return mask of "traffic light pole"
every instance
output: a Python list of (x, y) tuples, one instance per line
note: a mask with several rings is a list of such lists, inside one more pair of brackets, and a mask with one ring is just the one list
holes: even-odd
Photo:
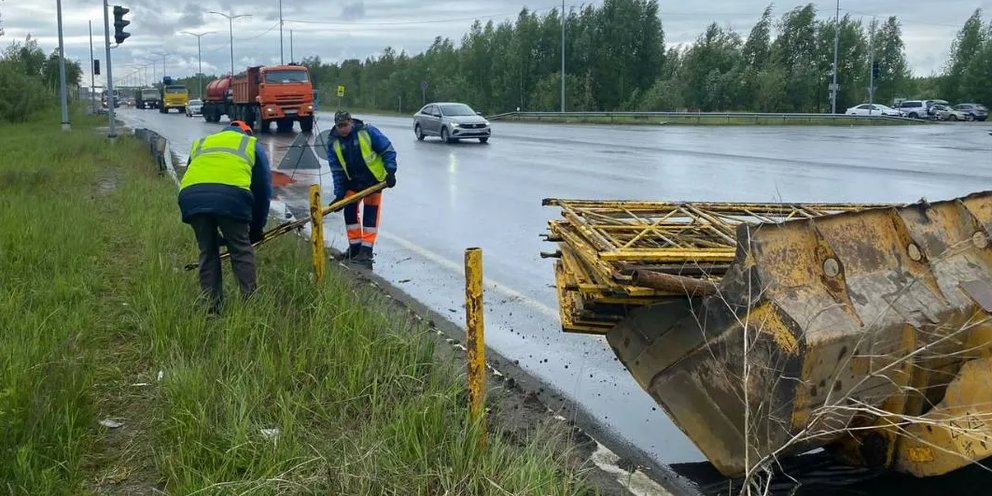
[(109, 122), (108, 134), (108, 138), (112, 141), (116, 138), (114, 98), (111, 51), (110, 36), (109, 5), (107, 0), (103, 0), (103, 4), (105, 27), (106, 70), (106, 76), (107, 82), (105, 86), (105, 93), (107, 96), (107, 102)]

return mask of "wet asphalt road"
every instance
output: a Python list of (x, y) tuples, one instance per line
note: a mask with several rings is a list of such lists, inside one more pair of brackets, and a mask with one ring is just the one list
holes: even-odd
[[(487, 282), (487, 344), (577, 402), (605, 427), (665, 465), (700, 461), (704, 458), (617, 362), (602, 338), (563, 334), (559, 327), (551, 261), (541, 259), (538, 253), (555, 249), (538, 238), (558, 211), (540, 206), (543, 198), (819, 202), (912, 202), (924, 197), (934, 201), (992, 188), (992, 124), (976, 123), (897, 127), (713, 127), (606, 126), (494, 123), (494, 137), (486, 146), (474, 140), (448, 145), (432, 137), (421, 143), (414, 138), (411, 118), (356, 115), (386, 132), (398, 153), (398, 185), (384, 195), (376, 272), (433, 309), (461, 322), (464, 288), (461, 268), (464, 248), (483, 247)], [(262, 135), (278, 171), (294, 183), (276, 193), (295, 212), (306, 210), (305, 186), (321, 183), (326, 198), (333, 197), (326, 163), (305, 148), (305, 135)], [(122, 109), (119, 116), (132, 127), (148, 127), (170, 138), (177, 153), (185, 154), (193, 140), (220, 127), (180, 115)], [(341, 216), (329, 216), (325, 235), (336, 248), (346, 247)], [(318, 131), (331, 124), (318, 121)]]

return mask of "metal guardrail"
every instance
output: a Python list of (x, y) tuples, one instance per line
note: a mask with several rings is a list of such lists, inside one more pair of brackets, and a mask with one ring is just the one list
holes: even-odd
[(626, 111), (608, 112), (595, 112), (510, 112), (488, 116), (489, 120), (503, 120), (517, 118), (525, 118), (538, 120), (545, 119), (576, 118), (604, 118), (608, 119), (623, 118), (644, 119), (668, 117), (682, 121), (732, 119), (752, 119), (756, 120), (765, 119), (777, 119), (789, 121), (841, 120), (864, 121), (865, 119), (921, 123), (925, 121), (903, 117), (875, 116), (851, 116), (843, 114), (803, 113), (759, 113), (737, 112), (630, 112)]

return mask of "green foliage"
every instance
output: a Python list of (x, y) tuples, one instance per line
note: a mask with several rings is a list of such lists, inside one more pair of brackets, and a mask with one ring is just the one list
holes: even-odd
[[(29, 36), (23, 43), (15, 42), (7, 46), (0, 56), (0, 121), (22, 122), (51, 106), (56, 105), (59, 88), (59, 67), (57, 50), (46, 58), (37, 41)], [(68, 88), (75, 88), (81, 79), (82, 70), (78, 62), (66, 59), (66, 79)]]

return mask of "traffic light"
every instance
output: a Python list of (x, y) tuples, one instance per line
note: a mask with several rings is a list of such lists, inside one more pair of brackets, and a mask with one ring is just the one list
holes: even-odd
[(875, 79), (879, 78), (880, 72), (880, 66), (878, 62), (874, 62), (872, 66), (872, 75)]
[(99, 59), (95, 59), (93, 62), (93, 74), (96, 75), (100, 75), (100, 63)]
[(120, 6), (115, 5), (113, 10), (114, 16), (115, 38), (116, 43), (119, 44), (123, 43), (125, 39), (129, 37), (131, 34), (122, 30), (131, 23), (130, 22), (122, 17), (127, 14), (130, 10)]

